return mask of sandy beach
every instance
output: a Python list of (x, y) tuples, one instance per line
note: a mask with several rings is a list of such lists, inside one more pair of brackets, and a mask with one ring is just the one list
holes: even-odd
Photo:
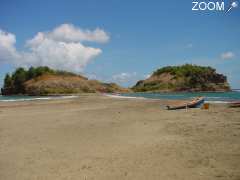
[(98, 95), (85, 95), (72, 99), (50, 100), (20, 102), (0, 102), (0, 180), (126, 180), (203, 180), (240, 180), (240, 108), (232, 109), (223, 104), (210, 105), (210, 110), (195, 109), (172, 111), (164, 110), (162, 105), (169, 102), (159, 100), (125, 99), (114, 98)]

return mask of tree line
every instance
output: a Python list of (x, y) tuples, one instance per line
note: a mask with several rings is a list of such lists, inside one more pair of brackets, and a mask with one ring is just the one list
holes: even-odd
[(17, 68), (12, 74), (7, 73), (5, 76), (4, 81), (3, 88), (1, 88), (1, 92), (3, 95), (14, 94), (25, 94), (25, 92), (24, 83), (29, 80), (45, 74), (51, 74), (56, 75), (54, 74), (61, 75), (75, 75), (75, 74), (70, 72), (64, 71), (54, 70), (46, 66), (42, 66), (38, 67), (30, 67), (29, 69), (25, 69), (21, 67)]

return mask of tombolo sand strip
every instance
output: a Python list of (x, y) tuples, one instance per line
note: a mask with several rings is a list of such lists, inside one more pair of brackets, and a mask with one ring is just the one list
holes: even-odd
[(0, 103), (0, 179), (7, 180), (101, 180), (135, 180), (157, 180), (161, 179), (168, 180), (183, 180), (187, 179), (196, 180), (215, 180), (219, 179), (230, 180), (240, 179), (240, 125), (240, 109), (230, 109), (225, 105), (211, 105), (209, 110), (194, 109), (175, 111), (167, 111), (160, 107), (164, 101), (158, 101), (135, 99), (121, 99), (92, 95), (71, 99), (9, 103)]

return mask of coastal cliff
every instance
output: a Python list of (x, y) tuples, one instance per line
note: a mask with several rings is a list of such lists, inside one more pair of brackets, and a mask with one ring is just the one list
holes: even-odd
[(135, 86), (131, 87), (134, 92), (189, 92), (210, 91), (229, 91), (230, 89), (226, 76), (217, 73), (216, 70), (210, 67), (198, 66), (196, 65), (186, 64), (181, 66), (169, 66), (161, 68), (157, 70), (148, 78), (144, 80), (138, 81)]
[(19, 94), (26, 95), (53, 95), (66, 94), (89, 93), (96, 93), (94, 92), (109, 93), (117, 92), (121, 93), (130, 91), (129, 89), (123, 88), (114, 83), (103, 83), (99, 81), (95, 80), (88, 80), (86, 77), (72, 73), (64, 71), (53, 70), (47, 67), (38, 67), (36, 68), (32, 67), (27, 70), (22, 68), (18, 68), (12, 75), (6, 74), (4, 81), (4, 86), (1, 90), (2, 95), (15, 95)]

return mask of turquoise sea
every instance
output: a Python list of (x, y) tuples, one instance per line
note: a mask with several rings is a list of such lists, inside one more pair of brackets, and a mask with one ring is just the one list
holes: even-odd
[(155, 99), (164, 99), (181, 100), (185, 100), (193, 98), (198, 96), (202, 96), (206, 98), (204, 99), (209, 102), (217, 103), (235, 101), (240, 101), (240, 91), (234, 91), (230, 92), (213, 92), (195, 93), (133, 93), (121, 94), (122, 96), (133, 97), (141, 97)]
[(57, 99), (59, 99), (74, 98), (78, 96), (4, 96), (0, 95), (0, 102), (9, 102), (22, 101), (26, 101), (41, 100)]
[[(204, 96), (206, 101), (218, 103), (225, 102), (236, 101), (240, 101), (240, 91), (234, 91), (230, 92), (221, 92), (201, 93), (127, 93), (121, 94), (121, 96), (128, 97), (139, 97), (155, 99), (164, 99), (181, 100), (185, 100), (190, 99), (194, 97), (200, 96)], [(74, 98), (78, 96), (1, 96), (0, 94), (0, 102), (5, 101), (3, 102), (16, 101), (25, 101), (38, 100), (55, 99), (70, 98)]]

